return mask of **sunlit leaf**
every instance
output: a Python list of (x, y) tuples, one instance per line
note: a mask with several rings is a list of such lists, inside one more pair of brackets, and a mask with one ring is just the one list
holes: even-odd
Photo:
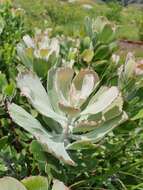
[(22, 94), (28, 98), (32, 104), (34, 108), (35, 108), (42, 114), (48, 117), (52, 118), (58, 122), (64, 125), (65, 121), (66, 123), (66, 118), (54, 112), (50, 101), (48, 96), (40, 80), (35, 74), (28, 72), (29, 73), (24, 73), (20, 75), (19, 76), (17, 80), (18, 86), (20, 89)]
[(132, 119), (132, 120), (136, 120), (141, 119), (143, 118), (143, 109), (141, 109)]
[(86, 63), (90, 63), (92, 60), (94, 56), (94, 54), (93, 50), (89, 49), (88, 49), (84, 50), (84, 51), (81, 56), (82, 56), (82, 58)]
[(0, 181), (0, 190), (27, 190), (25, 186), (17, 180), (11, 177), (3, 177), (5, 178), (1, 178)]
[(21, 181), (27, 189), (28, 190), (48, 190), (49, 186), (48, 181), (46, 177), (38, 176), (30, 176), (32, 177), (25, 178), (25, 179)]

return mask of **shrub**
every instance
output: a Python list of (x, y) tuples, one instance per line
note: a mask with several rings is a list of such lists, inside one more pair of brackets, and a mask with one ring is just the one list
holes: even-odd
[(1, 3), (0, 6), (0, 22), (2, 26), (0, 36), (1, 39), (0, 44), (0, 69), (6, 74), (7, 78), (14, 78), (15, 74), (16, 56), (16, 44), (20, 41), (22, 36), (24, 35), (25, 31), (23, 19), (23, 11), (19, 9), (13, 9), (10, 3)]
[[(27, 31), (24, 25), (23, 18), (23, 10), (17, 9), (13, 9), (13, 8), (10, 2), (4, 1), (6, 2), (0, 2), (0, 153), (0, 176), (6, 175), (10, 175), (18, 178), (27, 175), (28, 171), (26, 164), (26, 159), (30, 162), (24, 151), (27, 147), (23, 143), (28, 141), (30, 138), (19, 131), (13, 127), (12, 123), (10, 119), (7, 114), (7, 106), (6, 102), (14, 98), (19, 102), (18, 93), (16, 97), (16, 92), (15, 79), (17, 72), (16, 66), (18, 65), (16, 51), (16, 45), (21, 39), (21, 38)], [(20, 155), (19, 150), (23, 151)], [(19, 140), (23, 138), (22, 143)], [(12, 166), (14, 163), (14, 167)]]

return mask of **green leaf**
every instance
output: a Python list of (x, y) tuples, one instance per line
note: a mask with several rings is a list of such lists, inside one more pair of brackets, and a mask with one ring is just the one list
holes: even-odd
[(136, 120), (141, 119), (143, 118), (143, 109), (141, 109), (132, 119), (132, 120)]
[(27, 190), (25, 186), (17, 180), (11, 177), (3, 177), (5, 178), (1, 178), (0, 181), (0, 190)]
[(61, 110), (60, 109), (58, 103), (59, 105), (60, 98), (57, 93), (56, 87), (55, 84), (55, 80), (56, 70), (54, 67), (52, 68), (48, 71), (47, 80), (47, 92), (52, 106), (54, 111), (58, 113), (62, 114)]
[(99, 67), (103, 65), (103, 66), (108, 64), (108, 61), (106, 60), (99, 60), (92, 63), (93, 68), (94, 67)]
[(88, 17), (86, 17), (85, 20), (85, 25), (84, 23), (85, 30), (87, 35), (92, 38), (93, 36), (92, 22), (92, 20)]
[(7, 147), (8, 140), (8, 136), (3, 136), (5, 137), (0, 138), (0, 150), (5, 148), (6, 145)]
[(116, 127), (118, 126), (127, 120), (128, 118), (127, 114), (124, 112), (122, 113), (118, 116), (108, 121), (107, 121), (100, 126), (94, 130), (84, 135), (83, 134), (83, 139), (84, 141), (87, 137), (87, 140), (90, 140), (95, 143), (102, 139), (107, 133), (108, 133)]
[(95, 60), (103, 60), (107, 58), (110, 53), (109, 46), (105, 45), (102, 45), (98, 47), (95, 52), (94, 56)]
[(58, 68), (56, 71), (55, 80), (55, 84), (56, 92), (60, 99), (60, 101), (66, 102), (67, 99), (69, 94), (69, 90), (71, 83), (74, 73), (74, 70), (68, 67), (60, 67), (62, 68)]
[(47, 161), (46, 155), (43, 151), (43, 149), (41, 145), (40, 145), (38, 141), (35, 140), (34, 139), (30, 145), (30, 151), (34, 156), (35, 160), (39, 162), (44, 165), (44, 168)]
[(49, 152), (59, 159), (60, 160), (67, 164), (74, 166), (75, 166), (75, 162), (71, 159), (67, 152), (65, 148), (64, 142), (62, 142), (58, 141), (56, 136), (54, 137), (53, 135), (53, 138), (49, 139), (45, 136), (39, 136), (39, 142), (41, 142), (41, 144), (42, 144), (45, 151)]
[(45, 61), (47, 60), (41, 59), (34, 59), (33, 64), (33, 68), (35, 72), (36, 72), (38, 76), (43, 78), (44, 77), (48, 74), (47, 73), (51, 66), (50, 62)]
[(32, 134), (32, 135), (37, 136), (38, 132), (41, 135), (45, 133), (46, 132), (45, 130), (37, 119), (35, 119), (32, 115), (27, 112), (21, 107), (13, 103), (8, 105), (8, 110), (10, 115), (14, 122), (15, 122), (22, 127), (27, 131)]
[(86, 36), (83, 40), (83, 47), (85, 48), (89, 48), (90, 46), (91, 40), (89, 36)]
[(89, 102), (89, 106), (90, 105), (97, 101), (102, 94), (106, 92), (109, 88), (110, 87), (105, 86), (101, 86), (98, 91), (94, 94), (94, 97), (93, 95)]
[(20, 89), (23, 95), (27, 97), (30, 101), (33, 106), (37, 111), (45, 116), (49, 117), (53, 119), (59, 123), (63, 126), (64, 126), (67, 119), (63, 116), (59, 115), (60, 114), (55, 113), (53, 109), (49, 98), (48, 95), (45, 90), (40, 80), (37, 75), (32, 73), (33, 72), (28, 72), (19, 75), (17, 80), (18, 86)]
[(81, 135), (75, 136), (77, 137), (81, 140), (78, 140), (67, 146), (67, 149), (71, 150), (75, 150), (84, 149), (89, 148), (87, 147), (94, 148), (95, 146), (95, 145), (91, 143), (96, 143), (102, 139), (102, 138), (116, 127), (118, 126), (127, 120), (128, 118), (127, 114), (124, 111), (123, 113), (116, 117), (110, 120), (105, 122), (98, 127), (96, 128), (92, 131), (88, 133)]
[(92, 60), (94, 56), (94, 51), (90, 49), (86, 49), (86, 51), (85, 49), (81, 56), (83, 60), (87, 63), (90, 63)]
[[(89, 101), (89, 104), (83, 112), (81, 112), (81, 115), (88, 114), (96, 114), (100, 112), (101, 112), (106, 109), (116, 100), (119, 95), (119, 91), (117, 87), (114, 86), (110, 88), (105, 91), (103, 91), (103, 93), (99, 96), (97, 100), (96, 99), (95, 97), (95, 101), (94, 103), (91, 99), (92, 103), (92, 105)], [(96, 98), (96, 93), (95, 96)], [(94, 100), (94, 97), (93, 98)]]
[(8, 84), (7, 83), (6, 75), (0, 72), (0, 92), (3, 92), (4, 87)]
[(83, 133), (88, 132), (94, 130), (97, 126), (98, 128), (98, 122), (94, 121), (90, 121), (86, 120), (88, 121), (82, 121), (76, 125), (73, 129), (73, 133)]
[(60, 103), (59, 102), (59, 107), (61, 110), (62, 111), (70, 117), (75, 117), (80, 113), (80, 109), (67, 105)]
[(23, 184), (27, 189), (28, 190), (48, 190), (49, 186), (48, 181), (46, 177), (38, 176), (33, 176), (26, 178), (20, 182), (24, 183)]
[(89, 140), (90, 141), (86, 140), (82, 140), (80, 141), (76, 141), (71, 144), (70, 143), (67, 147), (68, 150), (78, 150), (91, 149), (96, 147), (96, 145), (94, 144)]
[(101, 34), (100, 32), (99, 34), (98, 38), (99, 36), (99, 41), (102, 43), (107, 44), (105, 43), (110, 43), (112, 40), (113, 42), (113, 40), (115, 37), (115, 32), (113, 32), (113, 30), (110, 24), (106, 24), (102, 30)]
[(20, 59), (25, 66), (30, 69), (33, 69), (33, 58), (32, 60), (31, 56), (29, 56), (26, 54), (25, 47), (23, 44), (18, 44), (17, 47), (17, 53)]
[(132, 53), (128, 53), (124, 67), (125, 78), (126, 77), (128, 79), (134, 76), (135, 69), (136, 65), (136, 62), (134, 57)]
[(104, 118), (106, 121), (118, 116), (119, 115), (122, 113), (123, 103), (123, 99), (120, 92), (118, 96), (116, 99), (115, 99), (109, 107), (106, 107), (108, 108), (104, 110), (103, 113)]
[(101, 16), (97, 17), (98, 18), (94, 21), (93, 28), (94, 26), (94, 31), (96, 31), (98, 33), (102, 32), (103, 29), (105, 25), (109, 22), (106, 17), (102, 16)]
[(92, 92), (94, 91), (98, 84), (99, 80), (98, 74), (92, 70), (90, 69), (83, 69), (79, 71), (79, 72), (75, 77), (72, 82), (72, 84), (70, 90), (70, 100), (71, 104), (79, 107), (83, 104)]
[(4, 94), (9, 97), (12, 97), (14, 95), (15, 91), (15, 84), (13, 83), (9, 83), (11, 84), (6, 85), (4, 90)]
[(64, 142), (62, 142), (56, 137), (46, 131), (42, 126), (38, 120), (37, 120), (31, 115), (22, 108), (19, 106), (13, 103), (8, 105), (8, 110), (10, 115), (14, 122), (15, 122), (23, 128), (29, 132), (34, 136), (35, 136), (38, 141), (40, 142), (44, 149), (46, 151), (52, 154), (59, 159), (70, 165), (74, 165), (75, 164), (73, 160), (72, 161), (65, 149)]
[(47, 126), (46, 125), (47, 130), (48, 128), (52, 130), (54, 132), (58, 133), (62, 133), (63, 128), (61, 126), (59, 123), (50, 118), (44, 116), (42, 117), (44, 122), (45, 122)]
[(120, 110), (119, 106), (115, 106), (113, 107), (104, 113), (104, 118), (106, 121), (118, 116), (119, 115), (121, 114), (122, 110)]

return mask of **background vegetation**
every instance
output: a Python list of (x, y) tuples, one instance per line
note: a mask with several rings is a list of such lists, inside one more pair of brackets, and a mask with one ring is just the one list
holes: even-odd
[[(35, 0), (31, 1), (27, 0), (24, 1), (20, 0), (14, 0), (15, 7), (20, 7), (25, 10), (27, 23), (29, 26), (36, 27), (45, 28), (50, 26), (55, 29), (53, 30), (58, 33), (62, 33), (70, 35), (77, 35), (82, 34), (83, 22), (86, 15), (90, 16), (91, 18), (95, 18), (100, 15), (105, 16), (110, 20), (116, 23), (118, 29), (117, 36), (123, 39), (140, 40), (139, 30), (143, 27), (139, 26), (142, 21), (143, 9), (140, 5), (130, 5), (127, 7), (123, 7), (117, 2), (110, 2), (106, 4), (101, 2), (99, 3), (93, 3), (93, 1), (78, 1), (74, 3), (69, 3), (66, 1), (61, 2), (56, 0)], [(87, 4), (92, 6), (92, 8), (85, 8), (83, 4)]]

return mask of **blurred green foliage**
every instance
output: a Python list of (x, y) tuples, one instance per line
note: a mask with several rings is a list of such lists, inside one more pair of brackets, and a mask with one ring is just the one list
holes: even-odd
[[(104, 3), (98, 2), (94, 3), (89, 1), (79, 1), (72, 3), (68, 3), (67, 1), (51, 0), (45, 1), (47, 0), (36, 0), (32, 1), (26, 0), (25, 1), (19, 0), (14, 0), (15, 7), (20, 7), (25, 9), (26, 13), (26, 19), (29, 27), (38, 27), (43, 28), (50, 27), (54, 28), (54, 33), (63, 33), (72, 36), (77, 36), (82, 34), (84, 18), (88, 16), (92, 18), (96, 18), (98, 16), (106, 16), (110, 20), (115, 22), (119, 27), (117, 34), (120, 38), (134, 40), (138, 40), (139, 36), (138, 32), (139, 26), (136, 22), (142, 13), (142, 8), (138, 5), (130, 5), (127, 7), (122, 7), (119, 2), (113, 1), (114, 2)], [(93, 6), (89, 10), (82, 5), (87, 4)]]

